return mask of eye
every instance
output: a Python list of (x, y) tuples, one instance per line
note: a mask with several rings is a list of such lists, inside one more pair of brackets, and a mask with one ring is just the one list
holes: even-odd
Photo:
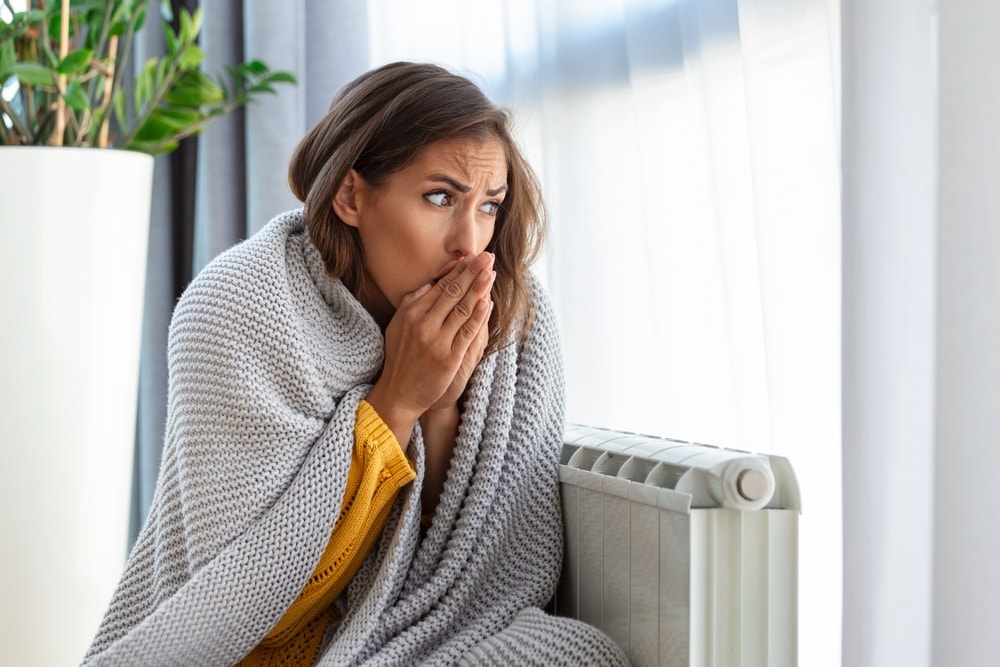
[(500, 209), (501, 204), (497, 201), (491, 201), (483, 204), (479, 210), (491, 216), (496, 216)]
[(425, 199), (435, 206), (444, 207), (449, 206), (452, 202), (452, 198), (451, 194), (445, 191), (435, 191), (424, 195)]

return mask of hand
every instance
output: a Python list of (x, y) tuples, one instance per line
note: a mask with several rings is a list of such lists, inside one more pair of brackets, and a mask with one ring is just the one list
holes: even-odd
[(495, 278), (492, 254), (483, 253), (475, 257), (462, 258), (449, 273), (433, 285), (429, 284), (404, 297), (386, 330), (386, 354), (382, 373), (367, 399), (394, 433), (402, 446), (407, 441), (417, 419), (433, 406), (454, 404), (464, 389), (472, 371), (481, 358), (488, 338), (487, 324), (492, 305), (488, 296)]
[(468, 382), (477, 365), (482, 359), (488, 343), (489, 337), (488, 320), (493, 307), (493, 302), (489, 300), (489, 309), (483, 322), (472, 343), (468, 348), (450, 385), (443, 395), (427, 411), (432, 412), (450, 409), (455, 406), (465, 390)]

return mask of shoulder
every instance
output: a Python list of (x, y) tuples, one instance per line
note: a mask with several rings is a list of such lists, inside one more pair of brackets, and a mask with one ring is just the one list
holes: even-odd
[(527, 331), (529, 337), (551, 337), (558, 338), (558, 325), (555, 310), (549, 294), (542, 280), (536, 274), (529, 272), (526, 281), (529, 300), (529, 325)]
[(260, 272), (270, 273), (280, 270), (284, 262), (287, 247), (290, 242), (304, 234), (304, 226), (301, 209), (296, 209), (275, 217), (262, 228), (250, 237), (237, 243), (212, 259), (198, 274), (191, 283), (186, 291), (220, 279), (227, 283), (261, 280)]
[(277, 216), (254, 235), (222, 252), (200, 271), (185, 289), (175, 308), (171, 322), (171, 338), (183, 333), (217, 336), (219, 332), (233, 332), (239, 328), (248, 326), (265, 314), (277, 315), (287, 290), (288, 274), (286, 267), (287, 248), (303, 231), (301, 211), (296, 210)]
[(288, 244), (304, 232), (300, 209), (279, 215), (253, 235), (222, 252), (201, 269), (184, 291), (179, 302), (179, 306), (209, 295), (216, 295), (244, 299), (251, 299), (266, 293), (275, 287), (275, 281), (284, 271), (285, 258)]
[(523, 370), (528, 369), (545, 369), (543, 374), (549, 376), (561, 383), (562, 371), (562, 351), (557, 316), (548, 292), (540, 278), (533, 273), (529, 273), (526, 281), (529, 301), (528, 325), (518, 345), (519, 364)]

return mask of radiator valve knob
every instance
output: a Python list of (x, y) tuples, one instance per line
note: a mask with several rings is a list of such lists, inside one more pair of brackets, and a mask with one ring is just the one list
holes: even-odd
[(772, 491), (770, 481), (763, 471), (751, 468), (744, 470), (739, 474), (736, 485), (740, 496), (746, 500), (752, 502), (760, 501)]

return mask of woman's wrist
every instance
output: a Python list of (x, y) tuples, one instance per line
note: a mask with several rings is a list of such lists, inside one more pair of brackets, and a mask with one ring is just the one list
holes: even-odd
[(420, 417), (419, 413), (405, 408), (399, 401), (395, 401), (388, 397), (383, 386), (376, 382), (365, 398), (389, 429), (393, 432), (401, 448), (405, 450), (411, 436), (414, 427)]
[(425, 481), (422, 493), (423, 512), (433, 513), (442, 490), (456, 439), (459, 420), (459, 409), (456, 403), (429, 409), (420, 418), (421, 428), (423, 436), (425, 459)]
[(457, 424), (459, 413), (459, 409), (457, 401), (443, 405), (435, 405), (425, 411), (421, 417), (422, 425), (429, 420), (435, 423), (448, 422), (454, 422)]

